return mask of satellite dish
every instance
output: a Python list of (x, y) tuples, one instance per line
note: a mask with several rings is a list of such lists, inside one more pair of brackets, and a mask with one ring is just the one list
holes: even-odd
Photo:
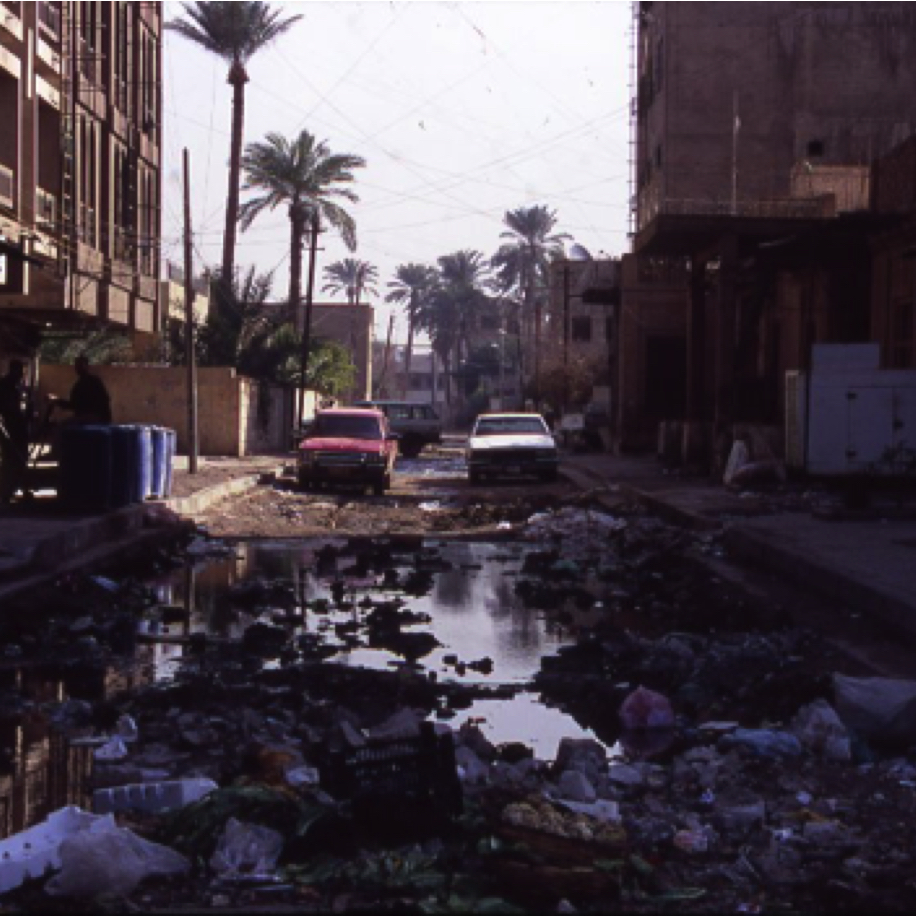
[(577, 243), (573, 243), (569, 249), (569, 257), (571, 260), (584, 261), (591, 261), (592, 257), (589, 251), (585, 248)]

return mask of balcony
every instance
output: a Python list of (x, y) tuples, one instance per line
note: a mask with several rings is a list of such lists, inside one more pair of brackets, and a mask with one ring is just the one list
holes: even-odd
[(61, 17), (60, 8), (49, 2), (44, 2), (40, 1), (38, 4), (38, 19), (41, 31), (49, 34), (55, 41), (59, 40), (60, 32), (60, 21)]
[(15, 172), (6, 166), (0, 165), (0, 205), (9, 208), (10, 210), (14, 209), (15, 176)]
[(14, 42), (17, 43), (21, 42), (23, 38), (23, 27), (21, 17), (4, 5), (0, 5), (0, 40), (4, 43)]

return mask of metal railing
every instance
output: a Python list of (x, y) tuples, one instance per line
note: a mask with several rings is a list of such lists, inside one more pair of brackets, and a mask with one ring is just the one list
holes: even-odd
[(835, 198), (831, 195), (806, 198), (743, 200), (738, 201), (702, 199), (657, 199), (647, 195), (643, 199), (643, 206), (640, 213), (640, 229), (644, 228), (659, 216), (725, 217), (769, 219), (815, 219), (836, 216)]

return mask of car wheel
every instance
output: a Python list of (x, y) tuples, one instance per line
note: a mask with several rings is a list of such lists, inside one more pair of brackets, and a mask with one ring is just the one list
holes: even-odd
[(400, 442), (400, 451), (403, 457), (410, 459), (417, 458), (421, 453), (423, 446), (423, 442), (411, 437)]
[(312, 489), (312, 484), (309, 478), (304, 472), (300, 471), (298, 476), (298, 480), (300, 489), (304, 491), (308, 491)]

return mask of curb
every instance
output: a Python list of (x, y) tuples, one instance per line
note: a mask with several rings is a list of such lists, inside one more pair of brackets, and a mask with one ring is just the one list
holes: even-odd
[(282, 476), (283, 465), (271, 470), (266, 470), (255, 474), (237, 478), (202, 490), (190, 496), (167, 499), (159, 504), (178, 515), (187, 516), (192, 516), (205, 510), (217, 502), (230, 496), (236, 495), (258, 486), (265, 476), (274, 475), (276, 479)]

